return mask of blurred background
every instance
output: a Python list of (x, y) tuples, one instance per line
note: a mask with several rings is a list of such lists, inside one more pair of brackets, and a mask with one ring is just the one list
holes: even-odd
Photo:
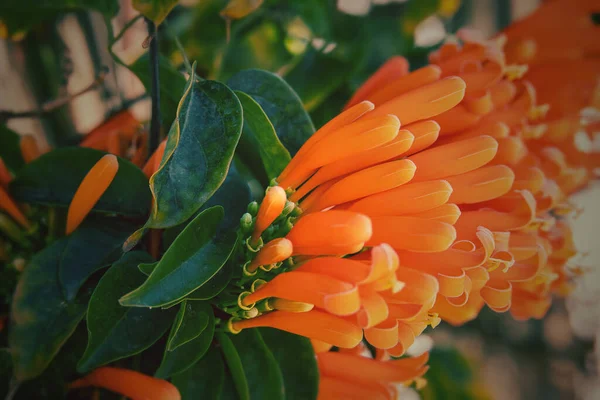
[[(474, 27), (490, 37), (513, 21), (527, 16), (542, 0), (410, 0), (266, 1), (260, 9), (247, 18), (228, 24), (218, 15), (226, 0), (181, 0), (159, 32), (161, 56), (185, 72), (185, 54), (203, 76), (223, 80), (240, 70), (253, 67), (278, 72), (297, 91), (317, 128), (337, 114), (352, 92), (380, 65), (392, 55), (405, 55), (415, 68), (426, 63), (428, 53), (462, 26)], [(584, 210), (573, 221), (575, 240), (581, 253), (572, 263), (587, 272), (576, 279), (573, 292), (566, 300), (557, 299), (544, 321), (516, 322), (506, 315), (483, 311), (479, 319), (457, 329), (442, 324), (416, 345), (428, 347), (430, 339), (435, 343), (427, 386), (421, 394), (428, 399), (600, 399), (600, 382), (597, 375), (600, 352), (593, 343), (600, 337), (600, 251), (598, 244), (600, 185), (596, 184), (575, 197), (576, 206)], [(0, 21), (0, 110), (23, 115), (6, 121), (8, 127), (16, 132), (35, 136), (41, 151), (75, 142), (120, 111), (128, 108), (145, 127), (150, 116), (150, 102), (144, 86), (130, 69), (143, 73), (146, 63), (139, 63), (148, 46), (148, 31), (143, 19), (138, 19), (111, 48), (122, 64), (115, 62), (109, 51), (109, 31), (120, 32), (137, 14), (129, 0), (120, 0), (120, 10), (107, 27), (104, 16), (98, 12), (81, 10), (46, 15), (25, 35), (25, 27), (8, 26)]]

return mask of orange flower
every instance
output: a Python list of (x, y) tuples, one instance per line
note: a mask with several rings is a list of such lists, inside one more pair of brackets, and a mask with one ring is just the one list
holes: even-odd
[(10, 196), (4, 188), (5, 187), (0, 186), (0, 209), (5, 211), (21, 225), (26, 228), (30, 228), (30, 223), (26, 217), (19, 208), (17, 204)]
[(412, 382), (422, 377), (429, 368), (425, 365), (429, 358), (427, 353), (418, 357), (384, 361), (372, 359), (358, 354), (335, 352), (322, 352), (317, 354), (317, 360), (321, 377), (320, 378), (318, 399), (381, 399), (392, 400), (397, 398), (395, 384)]
[(259, 238), (265, 229), (270, 226), (281, 213), (285, 206), (287, 198), (285, 191), (279, 186), (272, 186), (267, 189), (265, 197), (258, 211), (252, 236), (252, 242), (255, 243)]
[(180, 400), (181, 396), (177, 388), (172, 384), (165, 380), (156, 378), (131, 370), (112, 367), (102, 367), (95, 370), (86, 376), (73, 382), (69, 386), (70, 390), (91, 386), (103, 388), (120, 394), (128, 397), (134, 400)]
[(117, 173), (119, 166), (117, 158), (113, 155), (107, 154), (100, 159), (92, 168), (84, 178), (78, 188), (70, 204), (67, 216), (66, 233), (70, 234), (77, 228), (110, 185)]

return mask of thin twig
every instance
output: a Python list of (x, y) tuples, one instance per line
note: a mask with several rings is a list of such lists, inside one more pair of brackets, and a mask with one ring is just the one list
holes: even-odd
[(149, 51), (150, 55), (150, 71), (152, 83), (151, 89), (152, 109), (149, 140), (149, 148), (148, 155), (150, 156), (158, 147), (160, 140), (161, 123), (160, 106), (159, 73), (158, 32), (157, 28), (153, 21), (146, 19), (149, 35), (154, 38), (151, 42)]
[(55, 99), (45, 103), (38, 109), (19, 112), (4, 110), (0, 110), (0, 121), (4, 121), (9, 119), (26, 118), (39, 118), (47, 116), (47, 114), (66, 104), (67, 104), (77, 97), (96, 89), (103, 83), (107, 73), (107, 69), (105, 67), (92, 83), (83, 89), (76, 93)]

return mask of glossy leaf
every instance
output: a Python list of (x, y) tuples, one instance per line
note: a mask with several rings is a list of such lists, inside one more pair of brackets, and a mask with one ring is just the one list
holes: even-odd
[(272, 123), (281, 142), (289, 152), (293, 156), (310, 136), (314, 133), (314, 127), (308, 115), (303, 107), (302, 101), (289, 85), (280, 77), (270, 72), (261, 70), (252, 69), (239, 72), (228, 80), (228, 85), (233, 89), (241, 91), (251, 96), (262, 108)]
[(149, 263), (140, 263), (138, 266), (138, 270), (139, 268), (140, 272), (147, 276), (149, 276), (152, 272), (158, 263), (159, 262), (151, 262)]
[(0, 157), (8, 169), (15, 175), (25, 163), (20, 150), (20, 138), (18, 134), (10, 129), (5, 124), (0, 124)]
[(231, 335), (220, 332), (215, 335), (221, 347), (221, 350), (231, 376), (233, 383), (234, 384), (229, 387), (234, 386), (238, 395), (240, 400), (250, 400), (249, 382), (247, 380), (241, 358), (236, 348), (231, 339)]
[(205, 303), (194, 301), (182, 301), (179, 311), (173, 324), (173, 332), (167, 343), (167, 350), (172, 351), (178, 347), (189, 342), (197, 337), (207, 328), (209, 320), (209, 315), (206, 311), (206, 307)]
[(13, 359), (13, 372), (16, 378), (21, 381), (31, 379), (41, 374), (73, 332), (79, 322), (85, 315), (91, 290), (83, 290), (74, 301), (66, 301), (63, 294), (58, 278), (58, 272), (60, 261), (67, 246), (68, 240), (64, 238), (52, 244), (34, 256), (28, 264), (21, 276), (15, 290), (11, 310), (11, 328), (9, 332), (9, 343)]
[(244, 119), (244, 125), (239, 147), (238, 152), (246, 164), (252, 167), (262, 175), (266, 175), (268, 181), (278, 176), (291, 159), (290, 154), (280, 141), (271, 122), (259, 104), (251, 97), (244, 92), (236, 91), (236, 95), (242, 104)]
[[(85, 176), (93, 166), (105, 153), (94, 149), (78, 147), (66, 147), (57, 149), (43, 155), (22, 168), (10, 185), (11, 192), (17, 201), (29, 203), (68, 207), (78, 187)], [(147, 217), (151, 202), (151, 194), (148, 187), (148, 180), (140, 169), (125, 159), (119, 158), (119, 170), (108, 188), (100, 198), (94, 207), (93, 211), (108, 213), (115, 213), (133, 217)]]
[[(174, 122), (177, 111), (177, 107), (186, 87), (186, 81), (184, 76), (174, 68), (171, 62), (165, 57), (159, 55), (159, 66), (160, 86), (159, 88), (162, 123), (168, 127)], [(152, 79), (149, 67), (149, 54), (145, 53), (128, 67), (140, 80), (146, 89), (147, 93), (151, 93)]]
[(177, 0), (133, 0), (132, 3), (133, 7), (147, 18), (153, 21), (157, 25), (163, 22), (163, 21), (174, 7), (177, 3)]
[(216, 236), (218, 224), (223, 219), (223, 207), (213, 207), (202, 212), (188, 225), (171, 245), (145, 282), (138, 288), (127, 294), (120, 299), (120, 303), (125, 306), (144, 307), (156, 307), (168, 305), (183, 298), (209, 281), (223, 266), (229, 257), (234, 247), (236, 239), (235, 232), (229, 231)]
[(213, 81), (205, 81), (194, 83), (195, 77), (191, 76), (187, 83), (186, 90), (179, 104), (178, 116), (170, 130), (164, 155), (159, 168), (150, 180), (150, 187), (154, 197), (152, 212), (144, 228), (133, 234), (124, 246), (128, 250), (139, 241), (146, 228), (165, 228), (177, 225), (187, 220), (210, 198), (225, 180), (233, 155), (241, 134), (242, 122), (242, 112), (240, 103), (235, 94), (224, 85)]
[[(161, 364), (155, 375), (160, 378), (166, 378), (170, 376), (184, 371), (192, 366), (204, 356), (211, 344), (215, 331), (215, 323), (212, 308), (208, 302), (192, 302), (190, 303), (198, 303), (194, 306), (200, 315), (204, 315), (208, 317), (206, 325), (199, 336), (177, 347), (172, 350), (166, 349), (165, 350)], [(176, 336), (179, 330), (174, 323), (169, 336), (168, 343), (172, 343)]]
[(318, 394), (319, 380), (319, 372), (313, 348), (310, 342), (307, 338), (272, 328), (260, 328), (258, 330), (263, 340), (277, 362), (282, 374), (284, 384), (286, 400), (303, 400), (316, 399)]
[(121, 306), (118, 302), (119, 297), (139, 286), (144, 280), (144, 276), (137, 268), (138, 263), (151, 261), (152, 257), (144, 252), (135, 251), (126, 254), (108, 270), (100, 280), (93, 294), (89, 304), (87, 317), (88, 343), (85, 353), (78, 364), (78, 370), (83, 373), (113, 361), (139, 353), (152, 345), (164, 334), (171, 324), (174, 316), (174, 312), (157, 309), (143, 308), (130, 308)]
[(275, 358), (263, 340), (261, 335), (257, 329), (246, 329), (236, 335), (232, 335), (231, 339), (240, 357), (248, 384), (249, 391), (251, 399), (285, 399), (284, 384), (282, 373)]
[(171, 381), (179, 389), (182, 400), (197, 400), (198, 394), (202, 393), (202, 398), (206, 400), (215, 400), (219, 399), (225, 380), (225, 367), (219, 349), (213, 346), (207, 352), (202, 358), (191, 367), (180, 373), (173, 375)]
[(89, 216), (72, 234), (65, 238), (67, 243), (60, 261), (58, 277), (65, 296), (68, 300), (72, 300), (80, 288), (92, 273), (109, 265), (118, 260), (122, 253), (122, 244), (130, 234), (134, 231), (135, 227), (128, 222), (113, 218), (103, 218), (99, 216)]
[(163, 244), (165, 251), (192, 219), (196, 217), (199, 213), (213, 206), (219, 206), (223, 207), (225, 215), (218, 229), (220, 231), (225, 231), (237, 228), (241, 217), (246, 211), (248, 205), (252, 200), (249, 186), (247, 182), (238, 174), (236, 170), (232, 167), (223, 183), (215, 193), (190, 220), (178, 225), (165, 230), (163, 236)]
[[(208, 300), (219, 294), (228, 284), (233, 274), (233, 268), (228, 261), (210, 280), (183, 298), (168, 304), (161, 306), (167, 308), (185, 300)], [(149, 276), (159, 262), (154, 263), (143, 263), (138, 266), (138, 269), (147, 276)]]

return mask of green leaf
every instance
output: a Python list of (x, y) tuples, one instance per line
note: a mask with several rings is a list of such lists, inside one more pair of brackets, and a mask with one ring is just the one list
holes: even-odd
[[(230, 372), (233, 383), (233, 385), (226, 385), (225, 388), (234, 386), (236, 390), (240, 400), (250, 400), (249, 384), (247, 380), (241, 358), (235, 346), (230, 338), (230, 335), (221, 332), (217, 332), (216, 337), (220, 345), (223, 356)], [(229, 398), (230, 396), (224, 397)]]
[[(198, 310), (199, 315), (204, 315), (208, 317), (207, 324), (199, 336), (183, 344), (172, 350), (166, 349), (165, 350), (161, 364), (155, 375), (160, 378), (166, 378), (170, 376), (184, 371), (189, 368), (202, 358), (210, 346), (214, 336), (215, 330), (215, 323), (212, 308), (208, 302), (190, 302), (197, 303), (194, 307)], [(174, 323), (169, 336), (168, 343), (172, 343), (179, 330)]]
[(181, 304), (180, 309), (173, 324), (173, 333), (170, 337), (167, 343), (167, 351), (173, 351), (178, 347), (189, 342), (197, 337), (207, 328), (209, 320), (209, 314), (204, 311), (206, 311), (206, 307), (204, 303), (196, 301), (183, 301)]
[(284, 383), (286, 400), (303, 400), (316, 399), (318, 394), (319, 378), (319, 372), (313, 348), (308, 338), (271, 328), (258, 328), (263, 340), (277, 362), (281, 371)]
[(215, 400), (219, 399), (225, 379), (225, 375), (224, 364), (219, 350), (215, 347), (211, 347), (205, 355), (191, 367), (180, 373), (173, 375), (171, 382), (179, 389), (182, 400), (196, 400), (201, 393), (204, 400)]
[[(231, 335), (231, 340), (237, 351), (240, 357), (248, 384), (250, 399), (285, 399), (283, 375), (273, 355), (263, 340), (261, 335), (257, 329), (246, 329), (235, 335)], [(290, 359), (292, 362), (298, 361)]]
[(165, 253), (146, 281), (138, 288), (122, 297), (119, 302), (124, 306), (145, 307), (158, 307), (171, 304), (181, 299), (206, 283), (221, 269), (229, 257), (234, 247), (236, 238), (235, 232), (229, 231), (216, 236), (218, 224), (223, 219), (223, 207), (216, 206), (202, 212), (185, 228)]
[(91, 291), (87, 290), (82, 291), (74, 301), (65, 301), (58, 278), (58, 271), (61, 259), (69, 241), (65, 238), (54, 243), (37, 254), (33, 257), (22, 274), (16, 287), (11, 309), (11, 327), (9, 333), (9, 344), (13, 359), (13, 372), (17, 379), (21, 381), (31, 379), (42, 373), (75, 329), (80, 320), (84, 317), (87, 308), (87, 304)]
[(139, 271), (145, 275), (148, 276), (150, 275), (158, 263), (159, 262), (152, 262), (150, 263), (140, 263), (138, 266)]
[[(69, 147), (56, 149), (38, 158), (21, 169), (10, 185), (10, 190), (16, 200), (21, 202), (68, 207), (81, 182), (88, 172), (105, 153), (94, 149), (77, 147)], [(151, 204), (151, 197), (147, 179), (141, 170), (127, 160), (119, 158), (119, 170), (108, 188), (93, 207), (94, 211), (120, 214), (133, 217), (144, 217), (148, 215), (148, 211)]]
[(239, 101), (233, 92), (221, 83), (206, 80), (195, 84), (195, 78), (193, 74), (188, 81), (186, 89), (178, 108), (178, 116), (171, 128), (168, 138), (164, 155), (158, 170), (151, 178), (150, 185), (154, 198), (152, 212), (144, 228), (133, 234), (124, 246), (129, 249), (139, 241), (146, 228), (165, 228), (177, 225), (187, 220), (210, 198), (225, 180), (241, 133), (242, 123), (242, 110)]
[(177, 3), (177, 0), (133, 0), (132, 3), (133, 7), (141, 13), (147, 18), (152, 20), (156, 24), (158, 25), (164, 21), (164, 20)]
[[(204, 284), (183, 298), (171, 303), (161, 306), (167, 308), (185, 300), (208, 300), (219, 294), (228, 284), (233, 274), (233, 268), (228, 261), (215, 275)], [(143, 263), (138, 266), (138, 269), (147, 276), (151, 275), (158, 262), (153, 263)]]
[(232, 89), (241, 91), (251, 96), (262, 108), (273, 125), (280, 140), (292, 156), (296, 153), (308, 138), (313, 134), (315, 129), (298, 96), (290, 86), (280, 77), (270, 72), (261, 70), (252, 69), (239, 72), (228, 80), (228, 84)]
[(280, 141), (271, 122), (259, 104), (251, 97), (244, 92), (236, 91), (236, 95), (242, 104), (244, 117), (244, 125), (242, 135), (238, 149), (238, 153), (246, 164), (252, 167), (262, 175), (266, 174), (267, 182), (276, 177), (280, 174), (291, 159), (290, 154)]
[(144, 280), (144, 275), (139, 272), (137, 265), (141, 262), (147, 262), (153, 260), (149, 254), (139, 251), (135, 251), (126, 254), (106, 272), (99, 282), (93, 294), (88, 307), (87, 321), (88, 333), (88, 343), (85, 353), (77, 365), (79, 372), (84, 373), (90, 370), (113, 361), (139, 353), (152, 345), (165, 333), (173, 320), (174, 312), (157, 309), (122, 307), (117, 300), (124, 294), (139, 286)]
[(10, 171), (15, 175), (25, 163), (20, 150), (20, 136), (3, 124), (0, 124), (0, 157), (9, 171)]
[(230, 372), (226, 370), (225, 374), (223, 386), (220, 394), (218, 399), (223, 400), (240, 400), (240, 397), (238, 395), (234, 380)]
[(215, 193), (190, 220), (176, 226), (166, 229), (163, 235), (163, 245), (166, 250), (192, 219), (196, 217), (199, 213), (213, 206), (223, 206), (225, 215), (223, 220), (219, 226), (219, 231), (225, 231), (237, 228), (241, 217), (246, 211), (248, 205), (252, 199), (248, 183), (242, 178), (235, 168), (232, 167), (223, 183)]
[(64, 239), (67, 243), (60, 261), (58, 275), (62, 289), (67, 300), (72, 300), (89, 276), (98, 270), (108, 266), (118, 259), (122, 253), (122, 244), (136, 228), (128, 222), (113, 218), (109, 218), (91, 215), (70, 235)]
[[(186, 86), (186, 81), (184, 76), (174, 68), (172, 64), (166, 57), (159, 55), (160, 97), (161, 115), (163, 124), (169, 126), (174, 122), (177, 111), (177, 107)], [(145, 53), (128, 67), (140, 80), (149, 94), (151, 92), (152, 82), (152, 78), (149, 66), (149, 54)]]

